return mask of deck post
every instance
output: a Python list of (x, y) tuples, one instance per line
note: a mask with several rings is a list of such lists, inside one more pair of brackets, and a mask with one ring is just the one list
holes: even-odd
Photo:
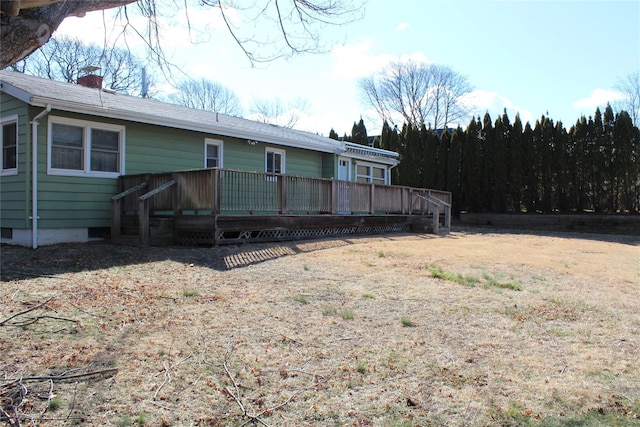
[(122, 212), (121, 203), (121, 199), (112, 199), (111, 202), (112, 211), (111, 232), (111, 238), (112, 242), (119, 238), (121, 235), (121, 210)]
[(139, 241), (141, 246), (145, 247), (149, 246), (149, 207), (149, 199), (139, 200), (138, 218), (139, 220)]
[(173, 194), (173, 210), (174, 214), (181, 214), (183, 210), (181, 192), (182, 187), (184, 180), (184, 174), (180, 174), (172, 173), (171, 175), (171, 179), (176, 181), (176, 188)]
[(286, 180), (285, 176), (281, 175), (277, 175), (278, 189), (278, 208), (280, 214), (285, 214), (287, 209), (286, 202)]
[(375, 204), (374, 206), (375, 200), (375, 184), (371, 183), (370, 185), (369, 194), (369, 214), (373, 214), (375, 211)]
[(439, 216), (440, 212), (439, 209), (439, 205), (435, 204), (433, 204), (434, 208), (433, 221), (433, 230), (434, 234), (438, 235), (439, 233)]
[(212, 182), (212, 202), (211, 211), (212, 215), (216, 215), (220, 213), (221, 205), (221, 181), (220, 177), (221, 171), (218, 167), (212, 170), (212, 178), (211, 176)]
[(331, 183), (330, 191), (331, 209), (331, 214), (336, 214), (337, 212), (338, 189), (338, 181), (332, 178)]

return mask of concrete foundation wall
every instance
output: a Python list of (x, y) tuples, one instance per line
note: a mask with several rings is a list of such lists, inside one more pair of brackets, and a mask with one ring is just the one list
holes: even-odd
[(506, 229), (524, 229), (558, 231), (569, 231), (593, 233), (640, 235), (640, 215), (581, 214), (557, 215), (527, 214), (501, 214), (479, 213), (461, 213), (460, 220), (462, 225), (473, 226), (487, 226)]

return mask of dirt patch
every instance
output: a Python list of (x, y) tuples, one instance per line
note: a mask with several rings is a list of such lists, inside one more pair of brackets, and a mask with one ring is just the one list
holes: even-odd
[(37, 250), (3, 246), (0, 298), (0, 397), (6, 418), (28, 425), (265, 425), (407, 426), (430, 425), (564, 425), (568, 424), (640, 425), (640, 238), (578, 234), (516, 234), (464, 229), (444, 237), (410, 234), (212, 248), (130, 248), (101, 243), (44, 247)]

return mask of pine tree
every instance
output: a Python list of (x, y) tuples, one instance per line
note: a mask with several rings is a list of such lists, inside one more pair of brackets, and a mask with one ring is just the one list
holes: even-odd
[(333, 128), (332, 127), (329, 133), (329, 138), (336, 140), (339, 140), (340, 138), (338, 134), (337, 134)]

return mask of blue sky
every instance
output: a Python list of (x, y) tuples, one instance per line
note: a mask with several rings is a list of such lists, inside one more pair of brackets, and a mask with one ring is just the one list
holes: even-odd
[[(369, 0), (365, 5), (363, 18), (342, 27), (328, 27), (320, 34), (328, 52), (322, 54), (304, 55), (252, 67), (221, 24), (215, 10), (191, 13), (192, 24), (207, 28), (199, 43), (191, 44), (179, 15), (164, 23), (165, 38), (164, 47), (171, 57), (189, 75), (218, 81), (234, 90), (244, 103), (246, 117), (255, 98), (267, 99), (278, 98), (285, 103), (298, 99), (306, 100), (306, 108), (296, 127), (326, 135), (332, 127), (340, 134), (350, 133), (353, 122), (363, 117), (370, 135), (378, 134), (382, 123), (363, 101), (357, 87), (357, 80), (378, 70), (391, 60), (407, 58), (446, 65), (466, 76), (474, 89), (473, 97), (476, 116), (489, 112), (494, 120), (506, 107), (511, 119), (519, 112), (523, 121), (533, 122), (544, 114), (570, 127), (581, 115), (592, 115), (596, 108), (620, 97), (613, 88), (618, 80), (640, 69), (640, 1), (448, 1), (426, 0)], [(68, 18), (54, 34), (66, 34), (101, 43), (104, 37), (102, 12), (96, 12), (81, 18)], [(159, 91), (170, 90), (159, 77)], [(129, 44), (137, 49), (140, 45), (129, 38)], [(107, 11), (104, 16), (107, 21), (111, 15)]]

